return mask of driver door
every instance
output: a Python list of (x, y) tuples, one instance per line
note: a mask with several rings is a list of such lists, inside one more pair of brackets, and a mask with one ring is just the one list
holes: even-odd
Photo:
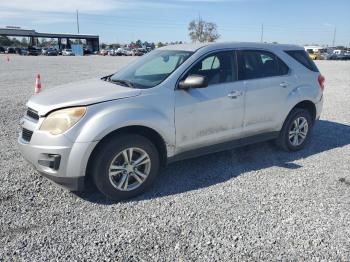
[(208, 86), (205, 88), (200, 88), (184, 90), (178, 89), (175, 90), (175, 113), (176, 141), (177, 153), (235, 139), (239, 137), (242, 133), (243, 120), (244, 116), (244, 86), (243, 81), (237, 81), (237, 66), (236, 51), (222, 51), (209, 54), (194, 65), (184, 77), (183, 80), (189, 75), (202, 75), (208, 78)]

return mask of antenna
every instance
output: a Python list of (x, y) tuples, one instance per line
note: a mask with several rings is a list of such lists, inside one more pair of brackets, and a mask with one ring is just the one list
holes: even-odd
[(80, 33), (79, 30), (79, 14), (77, 9), (76, 11), (76, 15), (77, 29), (78, 35)]
[(263, 43), (264, 29), (264, 25), (262, 22), (261, 27), (261, 43)]

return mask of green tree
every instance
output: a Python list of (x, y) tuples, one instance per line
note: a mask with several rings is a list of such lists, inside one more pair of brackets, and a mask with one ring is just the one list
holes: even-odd
[(140, 49), (142, 46), (142, 41), (141, 40), (137, 40), (135, 44), (136, 44), (136, 47), (137, 45)]
[(166, 45), (161, 42), (158, 42), (157, 47), (158, 48), (165, 46)]
[(27, 38), (23, 37), (21, 40), (21, 46), (23, 47), (27, 47), (28, 45), (28, 43)]
[(3, 46), (11, 46), (12, 44), (12, 42), (8, 37), (4, 36), (0, 36), (0, 45)]

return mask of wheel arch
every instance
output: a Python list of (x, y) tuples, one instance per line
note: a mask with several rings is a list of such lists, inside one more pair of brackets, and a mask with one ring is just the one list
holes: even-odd
[(304, 100), (298, 103), (289, 111), (288, 116), (295, 108), (299, 108), (307, 110), (310, 113), (313, 123), (316, 119), (316, 106), (312, 101), (308, 100)]
[(112, 139), (113, 137), (125, 134), (136, 134), (145, 137), (151, 141), (156, 147), (159, 153), (160, 161), (162, 168), (167, 164), (167, 148), (166, 143), (162, 136), (158, 132), (153, 129), (149, 127), (138, 125), (133, 125), (131, 126), (122, 127), (111, 132), (104, 136), (97, 144), (94, 148), (88, 159), (85, 177), (85, 181), (89, 184), (92, 183), (91, 175), (91, 171), (94, 157), (98, 151), (108, 139)]

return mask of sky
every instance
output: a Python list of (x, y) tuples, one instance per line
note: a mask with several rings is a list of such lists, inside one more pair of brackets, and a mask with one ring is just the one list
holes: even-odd
[(76, 10), (79, 10), (80, 34), (92, 34), (100, 36), (100, 42), (111, 43), (126, 43), (140, 39), (144, 41), (155, 42), (190, 41), (187, 28), (190, 21), (201, 16), (203, 20), (216, 23), (221, 37), (218, 41), (247, 41), (259, 42), (261, 38), (261, 29), (263, 23), (264, 31), (263, 41), (270, 42), (287, 43), (304, 45), (309, 44), (332, 45), (334, 32), (336, 27), (335, 45), (350, 46), (350, 0), (191, 0), (69, 0), (0, 0), (0, 27), (9, 26), (18, 26), (28, 29), (34, 29), (38, 32), (59, 33), (77, 33), (76, 16)]

